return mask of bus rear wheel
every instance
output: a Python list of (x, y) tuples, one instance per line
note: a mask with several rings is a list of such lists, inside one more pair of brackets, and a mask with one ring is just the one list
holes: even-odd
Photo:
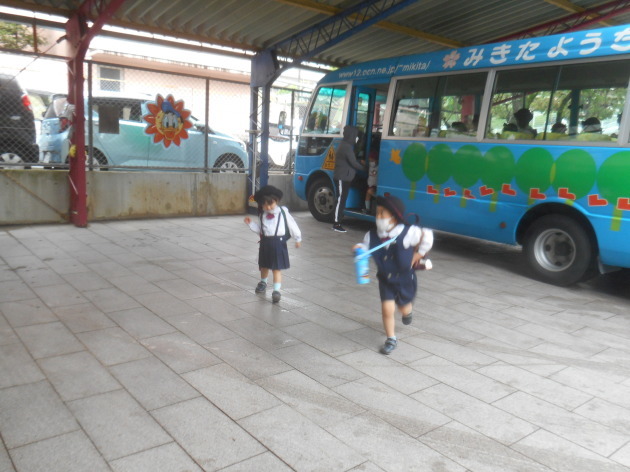
[(334, 209), (336, 201), (336, 198), (329, 179), (323, 178), (319, 178), (310, 185), (308, 196), (308, 206), (311, 213), (316, 220), (324, 222), (332, 222), (334, 219)]
[(538, 278), (545, 282), (561, 286), (568, 286), (586, 278), (594, 260), (594, 248), (588, 233), (575, 219), (565, 215), (546, 215), (533, 223), (526, 233), (523, 246), (523, 250), (530, 266)]

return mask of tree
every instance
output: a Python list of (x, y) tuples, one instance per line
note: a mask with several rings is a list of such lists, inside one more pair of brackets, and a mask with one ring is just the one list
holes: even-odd
[[(31, 28), (25, 25), (7, 22), (0, 22), (0, 47), (11, 49), (22, 50), (30, 46), (33, 47), (34, 36)], [(44, 38), (37, 36), (37, 46), (44, 45), (46, 42)]]

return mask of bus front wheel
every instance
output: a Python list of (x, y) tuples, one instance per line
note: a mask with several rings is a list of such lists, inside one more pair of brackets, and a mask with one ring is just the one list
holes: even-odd
[(593, 245), (586, 230), (574, 219), (565, 215), (547, 215), (535, 221), (526, 233), (523, 246), (523, 250), (529, 264), (539, 279), (560, 286), (567, 286), (575, 283), (583, 279), (588, 275), (594, 256)]
[(308, 204), (310, 212), (318, 221), (327, 222), (332, 222), (334, 218), (334, 207), (336, 203), (336, 198), (329, 180), (324, 178), (319, 178), (310, 186), (308, 194)]

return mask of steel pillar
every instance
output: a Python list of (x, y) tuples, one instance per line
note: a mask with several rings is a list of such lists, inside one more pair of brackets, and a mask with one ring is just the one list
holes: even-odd
[[(73, 131), (70, 137), (71, 151), (69, 156), (70, 214), (70, 221), (78, 227), (87, 227), (87, 192), (85, 150), (85, 117), (83, 87), (84, 83), (83, 67), (86, 54), (91, 41), (125, 0), (112, 0), (106, 5), (105, 1), (93, 0), (86, 0), (75, 12), (66, 24), (66, 35), (70, 49), (70, 56), (67, 61), (68, 65), (68, 102), (74, 106), (73, 125)], [(90, 28), (88, 21), (94, 11), (96, 15)]]

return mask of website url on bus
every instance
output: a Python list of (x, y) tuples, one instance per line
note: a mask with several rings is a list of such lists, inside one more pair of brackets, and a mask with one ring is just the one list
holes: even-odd
[(340, 78), (354, 78), (379, 75), (386, 75), (403, 72), (425, 71), (429, 69), (431, 61), (425, 62), (415, 62), (407, 64), (400, 64), (396, 66), (373, 68), (365, 69), (359, 68), (344, 72), (339, 73)]

